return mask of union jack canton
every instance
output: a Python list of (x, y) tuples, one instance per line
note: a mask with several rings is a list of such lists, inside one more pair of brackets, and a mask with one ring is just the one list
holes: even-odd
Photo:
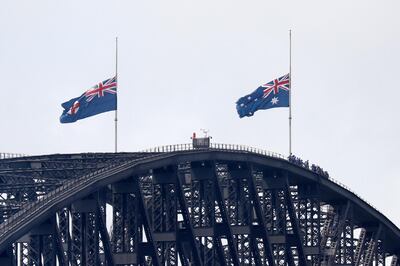
[(88, 102), (92, 101), (96, 96), (99, 97), (103, 97), (106, 93), (115, 94), (118, 92), (116, 91), (117, 87), (116, 76), (112, 78), (101, 82), (85, 92), (86, 100)]

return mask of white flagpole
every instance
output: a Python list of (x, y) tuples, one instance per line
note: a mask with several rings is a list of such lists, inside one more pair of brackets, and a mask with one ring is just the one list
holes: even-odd
[[(117, 100), (118, 98), (118, 93), (119, 95), (118, 88), (118, 37), (116, 37), (116, 65), (115, 72), (116, 70), (115, 77), (117, 84)], [(116, 153), (118, 149), (117, 142), (117, 124), (118, 120), (117, 111), (118, 108), (116, 108), (115, 113), (115, 120), (114, 118), (115, 124), (115, 153)], [(118, 100), (117, 103), (118, 105)]]
[(291, 110), (292, 104), (291, 100), (292, 88), (291, 80), (292, 82), (291, 69), (291, 30), (289, 30), (289, 155), (293, 154), (292, 153), (292, 149), (291, 144), (292, 146), (291, 133), (291, 123), (292, 117)]

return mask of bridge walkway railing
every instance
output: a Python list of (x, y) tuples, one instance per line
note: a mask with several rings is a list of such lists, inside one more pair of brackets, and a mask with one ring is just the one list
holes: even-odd
[(25, 154), (9, 153), (1, 153), (0, 151), (0, 159), (6, 159), (17, 158), (26, 156)]

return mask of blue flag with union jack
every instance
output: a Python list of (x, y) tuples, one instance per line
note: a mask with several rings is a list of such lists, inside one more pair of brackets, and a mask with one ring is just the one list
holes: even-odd
[(253, 116), (257, 110), (267, 109), (279, 107), (288, 107), (289, 105), (290, 81), (289, 83), (290, 76), (288, 74), (273, 80), (259, 87), (252, 93), (240, 98), (236, 103), (236, 108), (240, 118), (247, 116)]
[(99, 114), (100, 113), (111, 111), (117, 109), (117, 83), (116, 76), (99, 83), (88, 90), (80, 96), (63, 103), (62, 106), (64, 109), (62, 114), (60, 118), (60, 123), (71, 123), (84, 118)]

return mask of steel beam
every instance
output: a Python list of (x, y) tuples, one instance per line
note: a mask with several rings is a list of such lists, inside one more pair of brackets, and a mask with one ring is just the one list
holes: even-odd
[(177, 189), (177, 194), (182, 212), (183, 220), (188, 231), (189, 240), (191, 245), (194, 262), (195, 265), (199, 266), (204, 265), (204, 263), (200, 258), (200, 254), (194, 233), (193, 225), (190, 218), (188, 206), (184, 193), (183, 189), (184, 187), (182, 180), (184, 180), (184, 173), (179, 173), (177, 169), (175, 167), (175, 170), (174, 170), (178, 186), (181, 189)]
[(270, 266), (275, 266), (275, 262), (273, 257), (272, 250), (271, 241), (267, 229), (265, 218), (262, 212), (262, 206), (260, 202), (258, 189), (256, 185), (255, 178), (253, 174), (254, 171), (253, 166), (247, 164), (245, 169), (248, 182), (250, 191), (250, 195), (253, 202), (258, 224), (260, 225), (261, 229), (261, 233), (263, 241), (264, 252)]
[(111, 243), (108, 232), (106, 226), (106, 217), (105, 208), (100, 206), (106, 203), (98, 202), (97, 207), (99, 230), (99, 231), (103, 245), (104, 250), (105, 260), (107, 262), (107, 266), (115, 266), (114, 257), (112, 251)]
[(63, 243), (62, 241), (61, 232), (58, 225), (55, 225), (55, 230), (54, 234), (55, 246), (58, 259), (59, 263), (60, 266), (68, 266), (68, 260), (65, 254), (66, 252), (64, 249)]
[[(351, 209), (352, 206), (350, 201), (347, 201), (346, 205), (345, 206), (344, 211), (341, 217), (340, 218), (336, 233), (333, 240), (331, 241), (340, 241), (341, 235), (343, 234), (347, 218), (348, 219), (349, 218)], [(333, 264), (335, 260), (338, 248), (338, 245), (336, 244), (333, 249), (333, 254), (328, 258), (329, 265)]]
[(234, 243), (233, 235), (229, 220), (226, 212), (226, 208), (224, 199), (222, 195), (222, 192), (220, 184), (217, 173), (215, 167), (216, 162), (214, 160), (211, 165), (211, 167), (213, 171), (213, 179), (215, 186), (216, 199), (218, 203), (221, 216), (222, 220), (222, 225), (226, 233), (224, 233), (227, 239), (229, 248), (229, 251), (234, 265), (239, 266), (240, 264), (236, 247)]
[[(146, 233), (146, 237), (148, 242), (148, 247), (149, 247), (152, 259), (152, 265), (158, 266), (161, 265), (157, 252), (157, 248), (156, 247), (152, 230), (150, 224), (149, 218), (146, 210), (146, 206), (144, 197), (142, 189), (139, 183), (139, 178), (137, 177), (133, 177), (135, 189), (136, 188), (137, 189), (136, 194), (138, 198), (139, 202), (139, 211), (144, 228)], [(142, 251), (143, 249), (145, 247), (142, 247)]]
[(286, 197), (285, 196), (287, 207), (287, 208), (291, 222), (292, 227), (297, 250), (298, 253), (299, 265), (304, 266), (308, 265), (307, 264), (301, 239), (298, 220), (297, 219), (290, 191), (289, 178), (289, 174), (286, 170), (284, 173), (285, 183), (285, 188), (284, 186)]
[(365, 257), (365, 265), (368, 266), (372, 265), (373, 261), (373, 259), (376, 255), (377, 247), (378, 240), (382, 237), (381, 236), (383, 229), (381, 224), (380, 223), (377, 229), (373, 234), (369, 243)]

